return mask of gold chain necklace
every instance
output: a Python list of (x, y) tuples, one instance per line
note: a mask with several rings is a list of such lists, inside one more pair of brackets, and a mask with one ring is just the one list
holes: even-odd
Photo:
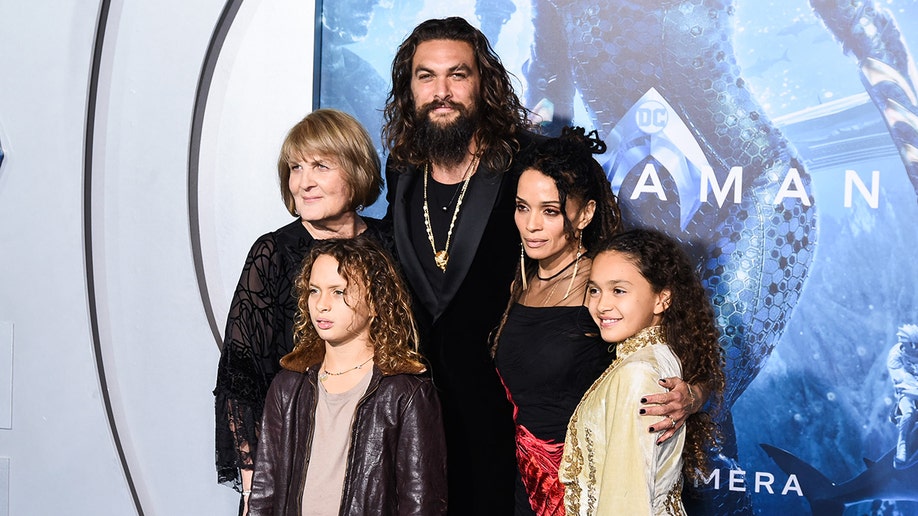
[(428, 200), (428, 176), (430, 175), (428, 164), (425, 164), (424, 171), (423, 213), (426, 232), (429, 241), (434, 254), (435, 262), (440, 269), (445, 272), (449, 258), (448, 250), (450, 245), (451, 237), (459, 211), (463, 201), (473, 171), (477, 166), (479, 159), (476, 155), (467, 168), (463, 182), (456, 205), (454, 209), (448, 230), (445, 245), (443, 250), (437, 250), (435, 242), (429, 213)]

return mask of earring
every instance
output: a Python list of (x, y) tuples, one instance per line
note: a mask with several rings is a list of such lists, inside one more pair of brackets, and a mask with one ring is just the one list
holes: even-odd
[(574, 268), (572, 277), (566, 292), (562, 299), (563, 300), (569, 296), (575, 281), (578, 271), (579, 261), (583, 255), (582, 238), (582, 231), (580, 231), (578, 239), (578, 247), (576, 256), (574, 264)]
[(528, 288), (526, 276), (525, 263), (525, 254), (523, 244), (521, 241), (520, 248), (521, 251), (520, 256), (520, 269), (522, 282), (522, 286), (523, 290), (527, 290)]

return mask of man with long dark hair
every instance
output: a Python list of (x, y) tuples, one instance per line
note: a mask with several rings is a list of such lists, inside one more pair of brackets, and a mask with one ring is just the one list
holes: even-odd
[(450, 515), (513, 514), (514, 451), (511, 409), (489, 356), (488, 338), (504, 310), (521, 247), (513, 220), (517, 171), (513, 157), (531, 142), (526, 112), (512, 88), (509, 75), (483, 34), (463, 19), (453, 17), (422, 22), (399, 47), (392, 68), (392, 87), (385, 111), (384, 139), (390, 150), (387, 172), (389, 214), (395, 225), (395, 239), (401, 265), (411, 287), (422, 339), (422, 352), (427, 359), (442, 400), (447, 435)]
[[(529, 132), (528, 114), (512, 88), (510, 76), (484, 35), (460, 17), (422, 21), (398, 48), (392, 67), (392, 87), (387, 100), (383, 138), (390, 152), (386, 173), (389, 208), (387, 216), (393, 222), (396, 251), (413, 295), (414, 309), (421, 334), (421, 348), (441, 397), (448, 448), (449, 512), (455, 515), (513, 515), (513, 486), (516, 473), (512, 410), (490, 357), (490, 339), (508, 302), (511, 285), (522, 251), (514, 220), (517, 181), (520, 173), (518, 156), (526, 152), (539, 137)], [(646, 396), (646, 414), (660, 417), (649, 430), (660, 435), (660, 442), (672, 436), (688, 414), (701, 408), (687, 384), (675, 377), (660, 382), (673, 392)], [(705, 400), (704, 391), (696, 387), (698, 402)], [(673, 423), (661, 428), (660, 421)]]

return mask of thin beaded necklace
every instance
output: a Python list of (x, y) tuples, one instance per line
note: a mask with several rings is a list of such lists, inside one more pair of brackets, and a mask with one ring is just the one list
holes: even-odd
[(367, 360), (360, 364), (350, 368), (344, 370), (340, 372), (331, 372), (323, 367), (322, 372), (319, 374), (318, 379), (323, 382), (330, 376), (339, 376), (355, 370), (359, 370), (360, 369), (374, 358), (374, 355), (371, 355)]

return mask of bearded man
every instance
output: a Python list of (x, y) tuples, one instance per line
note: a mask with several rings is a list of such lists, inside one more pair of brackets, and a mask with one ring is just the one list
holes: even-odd
[(514, 168), (514, 157), (535, 138), (527, 130), (527, 115), (511, 85), (509, 75), (483, 34), (463, 19), (453, 17), (422, 22), (399, 47), (392, 66), (392, 86), (385, 111), (384, 139), (391, 151), (386, 169), (389, 207), (388, 217), (393, 221), (399, 261), (412, 291), (424, 353), (441, 398), (447, 435), (450, 515), (512, 515), (515, 460), (511, 408), (490, 357), (488, 338), (505, 309), (520, 250), (520, 239), (514, 223), (516, 180), (520, 171)]
[[(392, 222), (398, 259), (412, 292), (414, 311), (419, 326), (421, 347), (441, 399), (448, 448), (449, 513), (453, 515), (508, 515), (514, 513), (515, 452), (512, 410), (491, 359), (489, 336), (496, 328), (508, 302), (512, 281), (523, 250), (514, 220), (517, 181), (521, 172), (516, 156), (524, 154), (540, 137), (529, 132), (527, 112), (512, 88), (510, 76), (484, 35), (460, 17), (422, 21), (399, 47), (392, 65), (392, 86), (384, 113), (383, 137), (390, 151), (386, 168), (388, 217)], [(660, 381), (670, 392), (643, 396), (641, 414), (662, 417), (648, 428), (663, 441), (673, 436), (688, 415), (700, 409), (707, 393), (700, 385), (690, 394), (688, 384), (675, 377)]]

